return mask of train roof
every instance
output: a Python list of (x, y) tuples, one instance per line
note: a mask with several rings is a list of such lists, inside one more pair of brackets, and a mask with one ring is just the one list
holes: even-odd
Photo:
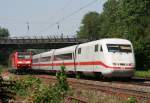
[(58, 49), (56, 49), (55, 53), (62, 52), (69, 52), (67, 53), (72, 52), (73, 52), (77, 46), (78, 45), (75, 45), (71, 46)]
[(117, 38), (105, 38), (103, 39), (92, 41), (85, 43), (79, 45), (79, 47), (90, 46), (90, 45), (101, 44), (131, 44), (131, 42), (129, 40)]
[[(129, 40), (117, 38), (106, 38), (98, 40), (87, 42), (88, 43), (79, 44), (79, 47), (90, 46), (90, 45), (101, 44), (130, 44), (131, 46), (131, 42)], [(55, 49), (55, 53), (57, 54), (65, 52), (63, 53), (66, 53), (73, 52), (78, 45), (74, 45), (72, 46), (66, 47), (58, 49)], [(38, 54), (34, 55), (33, 58), (37, 58), (41, 56), (43, 57), (48, 55), (49, 54), (53, 53), (54, 49), (47, 52), (45, 52)]]
[(34, 55), (32, 56), (33, 60), (35, 58), (39, 58), (41, 54), (42, 53)]
[(40, 56), (43, 57), (47, 56), (48, 54), (52, 54), (54, 50), (53, 48), (52, 50), (45, 52), (44, 52), (37, 54), (33, 55), (33, 58), (39, 58)]
[(126, 39), (114, 38), (103, 38), (105, 39), (101, 39), (100, 41), (106, 44), (108, 43), (117, 44), (131, 44), (131, 42), (130, 41)]
[(51, 54), (53, 54), (54, 49), (46, 52), (41, 53), (41, 57), (43, 57), (47, 56)]

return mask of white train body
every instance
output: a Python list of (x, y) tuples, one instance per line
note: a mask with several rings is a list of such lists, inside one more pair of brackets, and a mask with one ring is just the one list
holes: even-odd
[(127, 40), (123, 39), (113, 38), (109, 38), (111, 39), (103, 39), (90, 42), (72, 46), (59, 49), (51, 50), (53, 51), (46, 52), (39, 54), (33, 56), (33, 61), (32, 68), (35, 69), (44, 70), (55, 71), (55, 72), (60, 70), (60, 69), (63, 64), (66, 68), (65, 70), (70, 73), (85, 73), (100, 74), (104, 76), (111, 77), (132, 77), (134, 74), (135, 61), (134, 56), (133, 48), (131, 42)]

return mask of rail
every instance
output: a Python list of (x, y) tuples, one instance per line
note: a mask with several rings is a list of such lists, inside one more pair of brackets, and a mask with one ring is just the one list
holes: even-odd
[[(70, 85), (72, 85), (73, 88), (80, 87), (82, 89), (86, 89), (99, 91), (114, 95), (116, 95), (122, 97), (130, 97), (132, 96), (137, 98), (137, 100), (146, 99), (148, 101), (150, 101), (150, 92), (141, 90), (136, 90), (136, 87), (135, 89), (131, 88), (127, 88), (126, 86), (126, 88), (122, 87), (107, 85), (103, 84), (104, 83), (100, 84), (94, 84), (94, 82), (89, 83), (85, 81), (83, 82), (80, 81), (82, 80), (70, 79), (68, 81)], [(55, 82), (56, 78), (52, 77), (52, 79), (50, 76), (40, 75), (41, 76), (36, 76), (38, 77), (47, 79), (54, 80)], [(71, 99), (71, 98), (68, 100), (74, 100), (73, 98)]]

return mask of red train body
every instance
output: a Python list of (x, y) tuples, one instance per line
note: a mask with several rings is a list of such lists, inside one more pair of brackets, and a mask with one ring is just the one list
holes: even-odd
[(30, 52), (15, 52), (11, 54), (11, 64), (12, 68), (17, 70), (24, 69), (30, 69), (31, 68), (32, 60), (32, 53)]

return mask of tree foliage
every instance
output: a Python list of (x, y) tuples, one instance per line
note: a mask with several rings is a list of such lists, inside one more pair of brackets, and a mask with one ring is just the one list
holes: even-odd
[(100, 18), (98, 13), (96, 12), (90, 12), (88, 13), (84, 16), (84, 17), (82, 21), (82, 26), (80, 27), (80, 31), (77, 32), (77, 36), (80, 38), (83, 38), (96, 39), (100, 37), (100, 31), (99, 30), (101, 29), (99, 23), (100, 21), (101, 23), (101, 18)]
[(9, 32), (8, 29), (4, 28), (1, 28), (0, 26), (0, 37), (8, 37), (9, 36)]
[[(0, 65), (3, 65), (1, 64), (6, 65), (7, 63), (9, 53), (8, 49), (7, 51), (5, 47), (3, 48), (1, 48), (0, 51)], [(9, 32), (8, 29), (4, 28), (1, 28), (0, 26), (0, 38), (3, 37), (8, 37), (9, 36)]]
[(37, 103), (65, 103), (63, 102), (65, 98), (65, 97), (68, 93), (69, 87), (67, 80), (67, 77), (65, 71), (65, 67), (63, 66), (61, 66), (61, 71), (56, 73), (57, 80), (57, 84), (56, 82), (53, 86), (50, 85), (49, 87), (45, 88), (45, 87), (41, 89), (38, 89), (41, 91), (37, 91), (34, 95), (34, 102)]
[[(136, 55), (136, 59), (137, 65), (139, 68), (143, 68), (144, 66), (148, 66), (150, 63), (150, 52), (149, 54), (150, 46), (150, 0), (109, 0), (104, 4), (103, 8), (103, 12), (100, 14), (94, 12), (87, 13), (84, 17), (82, 21), (82, 25), (77, 33), (77, 37), (93, 38), (97, 39), (107, 37), (113, 38), (112, 37), (118, 38), (122, 38), (129, 39), (133, 44), (135, 51)], [(91, 24), (88, 22), (92, 22), (93, 24), (92, 26), (88, 26)], [(96, 16), (93, 16), (93, 14), (96, 14)], [(86, 32), (88, 31), (93, 31), (91, 32)]]

